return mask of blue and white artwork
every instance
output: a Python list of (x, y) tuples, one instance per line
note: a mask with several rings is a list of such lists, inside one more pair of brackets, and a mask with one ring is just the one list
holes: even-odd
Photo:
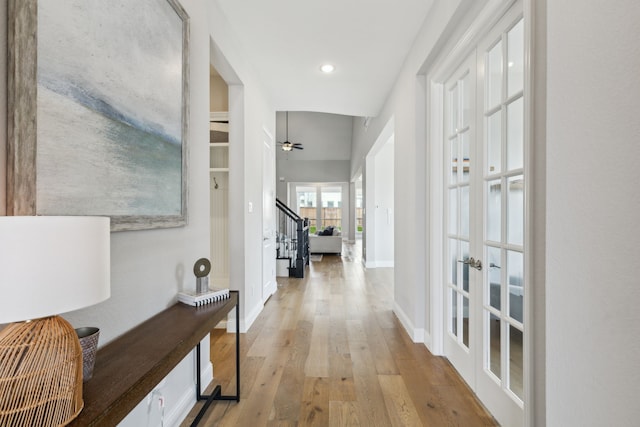
[(167, 0), (42, 0), (38, 2), (37, 133), (37, 211), (44, 215), (170, 216), (183, 214), (183, 127), (183, 20)]

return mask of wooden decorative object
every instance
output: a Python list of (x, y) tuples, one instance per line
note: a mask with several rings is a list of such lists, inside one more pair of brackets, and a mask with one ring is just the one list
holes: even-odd
[(82, 389), (82, 351), (75, 331), (67, 321), (57, 315), (27, 322), (12, 323), (0, 332), (0, 426), (51, 426), (66, 425), (78, 415), (83, 408)]

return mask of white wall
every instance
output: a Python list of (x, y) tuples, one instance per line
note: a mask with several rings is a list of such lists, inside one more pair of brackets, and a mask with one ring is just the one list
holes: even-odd
[[(439, 41), (440, 36), (460, 5), (470, 3), (463, 0), (450, 1), (435, 1), (429, 14), (403, 66), (393, 90), (379, 115), (371, 120), (368, 127), (364, 127), (364, 119), (354, 119), (351, 173), (352, 179), (362, 169), (367, 155), (387, 125), (390, 119), (394, 119), (393, 132), (395, 136), (394, 177), (394, 210), (395, 214), (394, 231), (396, 244), (394, 255), (394, 286), (395, 311), (414, 340), (422, 341), (427, 323), (426, 267), (424, 262), (427, 258), (426, 245), (426, 188), (424, 131), (425, 127), (424, 91), (419, 77), (423, 64)], [(368, 163), (363, 181), (369, 195), (366, 176), (370, 173)], [(371, 236), (367, 235), (365, 241), (368, 247)]]
[(634, 0), (584, 2), (575, 0), (548, 3), (547, 26), (547, 186), (547, 330), (547, 425), (552, 426), (637, 425), (640, 415), (638, 400), (640, 337), (640, 293), (636, 257), (640, 231), (638, 216), (640, 209), (640, 143), (640, 78), (640, 51), (638, 23), (640, 19), (640, 3)]
[[(291, 142), (303, 144), (304, 150), (294, 150), (290, 152), (284, 152), (278, 147), (276, 157), (277, 197), (281, 200), (286, 200), (287, 184), (291, 182), (349, 182), (353, 117), (334, 114), (307, 112), (289, 112), (289, 120), (288, 138)], [(285, 112), (277, 112), (277, 126), (276, 141), (283, 142), (287, 138)]]
[[(230, 182), (229, 213), (231, 270), (230, 275), (230, 287), (241, 291), (240, 327), (243, 332), (248, 329), (262, 309), (262, 263), (249, 261), (262, 259), (262, 190), (263, 140), (265, 131), (275, 136), (275, 111), (258, 78), (256, 72), (240, 44), (234, 31), (229, 25), (217, 2), (207, 2), (210, 34), (212, 42), (212, 62), (229, 86), (230, 142)], [(228, 327), (234, 327), (233, 322), (229, 322)]]

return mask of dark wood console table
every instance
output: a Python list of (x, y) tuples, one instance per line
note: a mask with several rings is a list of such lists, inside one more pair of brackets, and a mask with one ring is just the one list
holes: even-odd
[[(239, 400), (240, 393), (239, 338), (239, 291), (230, 291), (230, 298), (199, 307), (194, 307), (178, 303), (161, 312), (117, 338), (98, 350), (92, 378), (83, 385), (84, 409), (69, 426), (112, 426), (117, 424), (142, 401), (171, 370), (197, 346), (197, 400), (208, 400), (193, 424), (198, 422), (212, 401), (217, 400)], [(221, 396), (219, 385), (210, 396), (201, 395), (200, 372), (200, 341), (236, 307), (236, 360), (237, 388), (235, 396)]]

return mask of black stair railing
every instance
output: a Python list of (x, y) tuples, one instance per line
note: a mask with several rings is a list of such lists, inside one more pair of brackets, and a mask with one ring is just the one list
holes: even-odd
[(289, 259), (289, 277), (303, 278), (305, 267), (309, 262), (309, 220), (306, 218), (302, 218), (285, 204), (276, 198), (277, 216), (277, 230), (276, 247), (277, 259)]

